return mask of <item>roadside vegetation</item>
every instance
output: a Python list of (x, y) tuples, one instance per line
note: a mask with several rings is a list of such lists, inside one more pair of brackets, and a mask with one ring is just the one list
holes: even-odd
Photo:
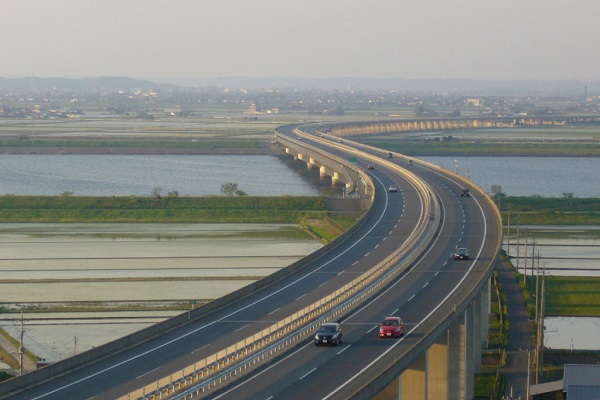
[(508, 309), (506, 303), (506, 297), (502, 290), (502, 286), (497, 277), (497, 271), (492, 274), (492, 281), (490, 297), (490, 311), (488, 335), (488, 348), (482, 354), (482, 369), (481, 373), (475, 375), (475, 396), (488, 399), (496, 398), (495, 394), (504, 393), (505, 381), (505, 377), (500, 373), (500, 369), (506, 365), (506, 348), (508, 344), (509, 328)]
[[(543, 276), (545, 292), (544, 300), (545, 304), (544, 316), (548, 317), (559, 316), (596, 317), (600, 317), (600, 277), (578, 276)], [(527, 288), (530, 293), (536, 293), (536, 276), (527, 276)], [(541, 286), (542, 276), (537, 284), (539, 291)], [(530, 307), (533, 312), (535, 309), (535, 303)]]
[(148, 223), (153, 222), (178, 223), (299, 223), (306, 219), (323, 219), (327, 214), (325, 197), (304, 197), (300, 196), (268, 197), (237, 196), (178, 197), (173, 195), (165, 197), (157, 196), (99, 197), (76, 196), (69, 194), (59, 196), (14, 196), (10, 195), (0, 196), (0, 222), (71, 222), (92, 222)]
[(600, 198), (575, 198), (569, 193), (564, 193), (562, 198), (548, 198), (539, 196), (519, 197), (510, 197), (499, 194), (494, 197), (497, 204), (501, 211), (503, 220), (506, 225), (510, 215), (511, 225), (521, 224), (522, 225), (600, 225)]

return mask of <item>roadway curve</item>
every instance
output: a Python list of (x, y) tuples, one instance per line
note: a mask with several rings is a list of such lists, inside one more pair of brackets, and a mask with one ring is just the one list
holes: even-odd
[[(211, 391), (207, 397), (229, 399), (300, 399), (311, 393), (311, 398), (350, 398), (366, 388), (376, 375), (393, 367), (393, 361), (403, 358), (408, 366), (416, 355), (420, 341), (435, 340), (441, 325), (475, 294), (487, 279), (499, 250), (499, 222), (493, 206), (476, 190), (472, 190), (474, 197), (465, 199), (456, 196), (463, 184), (454, 177), (423, 164), (407, 167), (404, 159), (391, 160), (401, 164), (426, 181), (435, 190), (442, 206), (442, 224), (434, 243), (409, 269), (375, 298), (343, 318), (344, 344), (336, 348), (315, 348), (308, 340), (255, 373), (233, 381), (230, 385)], [(359, 158), (359, 165), (366, 169), (367, 163), (375, 164), (375, 169), (369, 170), (376, 188), (376, 197), (368, 217), (344, 243), (333, 246), (310, 264), (260, 290), (232, 301), (204, 317), (83, 367), (78, 366), (68, 374), (52, 377), (17, 394), (4, 392), (0, 383), (0, 399), (51, 399), (80, 398), (113, 399), (160, 379), (258, 331), (335, 290), (393, 253), (416, 229), (423, 212), (422, 199), (414, 186), (393, 168), (387, 168), (383, 153), (374, 149), (362, 149), (373, 155)], [(375, 329), (379, 321), (386, 315), (400, 315), (406, 323), (407, 333), (401, 340), (379, 340)], [(470, 261), (455, 261), (449, 257), (456, 247), (468, 247), (475, 258)], [(331, 148), (326, 141), (312, 135), (319, 146)], [(337, 144), (332, 151), (355, 155), (351, 149), (341, 150)], [(393, 183), (399, 186), (399, 193), (389, 193), (387, 189)]]
[[(405, 166), (429, 184), (438, 195), (443, 208), (442, 226), (435, 242), (421, 258), (392, 285), (373, 299), (341, 320), (344, 331), (344, 346), (332, 348), (315, 347), (312, 343), (306, 343), (295, 351), (262, 371), (211, 398), (218, 399), (303, 399), (311, 392), (311, 398), (328, 399), (369, 398), (373, 395), (370, 382), (387, 371), (392, 371), (390, 381), (419, 356), (421, 342), (431, 344), (445, 329), (459, 311), (482, 287), (487, 280), (498, 253), (500, 240), (500, 223), (495, 208), (483, 194), (471, 187), (474, 197), (462, 198), (459, 194), (465, 183), (452, 174), (413, 160), (413, 165), (409, 167), (407, 158), (396, 155), (392, 162)], [(387, 315), (401, 316), (405, 323), (407, 333), (400, 339), (379, 339), (377, 325)], [(452, 253), (458, 247), (469, 247), (472, 260), (453, 260)], [(376, 170), (372, 171), (377, 182), (390, 172)], [(385, 196), (385, 188), (377, 184), (377, 197)], [(363, 149), (374, 155), (381, 155), (380, 151)], [(405, 361), (397, 366), (397, 360)]]

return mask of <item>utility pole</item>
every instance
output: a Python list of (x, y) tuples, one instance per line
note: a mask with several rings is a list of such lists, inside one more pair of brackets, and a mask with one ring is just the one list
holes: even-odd
[(530, 379), (531, 359), (531, 349), (527, 349), (527, 366), (526, 395), (525, 400), (529, 400), (530, 394)]
[[(517, 271), (519, 271), (519, 267), (520, 249), (520, 216), (521, 215), (517, 214), (517, 239), (516, 262), (516, 267)], [(524, 276), (524, 283), (525, 281), (525, 274)]]
[(24, 371), (23, 362), (25, 350), (24, 343), (24, 326), (23, 311), (21, 311), (20, 328), (20, 336), (19, 357), (19, 365), (20, 363), (19, 375), (23, 375)]
[(527, 230), (525, 227), (525, 245), (524, 252), (525, 256), (524, 260), (524, 264), (525, 278), (527, 277), (527, 270), (528, 252), (528, 243)]
[(77, 355), (77, 338), (78, 337), (74, 336), (74, 355)]
[(510, 203), (508, 204), (507, 223), (507, 255), (510, 260), (510, 211), (511, 211), (510, 207)]
[[(539, 382), (540, 369), (543, 363), (544, 324), (545, 293), (545, 268), (542, 271), (542, 284), (540, 296), (541, 298), (539, 303), (540, 305), (540, 309), (538, 314), (537, 325), (537, 334), (536, 357), (536, 384), (540, 383)], [(539, 253), (538, 255), (538, 264), (539, 262)]]

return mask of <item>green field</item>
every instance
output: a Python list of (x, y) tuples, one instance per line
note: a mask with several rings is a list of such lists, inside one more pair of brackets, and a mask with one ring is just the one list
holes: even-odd
[(501, 211), (504, 224), (508, 224), (509, 216), (512, 225), (520, 224), (527, 225), (600, 225), (600, 198), (547, 198), (546, 197), (497, 197), (496, 202)]
[[(544, 284), (546, 293), (545, 300), (545, 316), (566, 316), (589, 317), (600, 317), (600, 278), (596, 277), (562, 276), (546, 276)], [(527, 282), (530, 293), (535, 293), (536, 283), (536, 277), (528, 277)], [(541, 279), (538, 283), (538, 288), (542, 288)]]
[(239, 223), (299, 223), (306, 219), (323, 219), (327, 214), (325, 198), (321, 197), (296, 197), (290, 196), (273, 198), (269, 197), (233, 196), (179, 197), (140, 197), (136, 196), (122, 197), (45, 196), (16, 196), (6, 195), (0, 197), (0, 222), (114, 222), (147, 223), (151, 222), (220, 223), (230, 222)]

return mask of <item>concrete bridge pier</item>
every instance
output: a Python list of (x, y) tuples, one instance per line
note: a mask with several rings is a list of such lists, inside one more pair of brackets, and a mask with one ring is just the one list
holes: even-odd
[(319, 170), (320, 177), (322, 178), (326, 176), (328, 176), (327, 169), (327, 167), (323, 165), (322, 165)]
[(391, 383), (373, 399), (380, 400), (471, 400), (474, 396), (474, 374), (481, 371), (481, 362), (482, 348), (487, 347), (487, 339), (489, 304), (489, 283), (484, 288), (474, 299), (464, 312), (457, 316), (456, 320), (449, 329)]

